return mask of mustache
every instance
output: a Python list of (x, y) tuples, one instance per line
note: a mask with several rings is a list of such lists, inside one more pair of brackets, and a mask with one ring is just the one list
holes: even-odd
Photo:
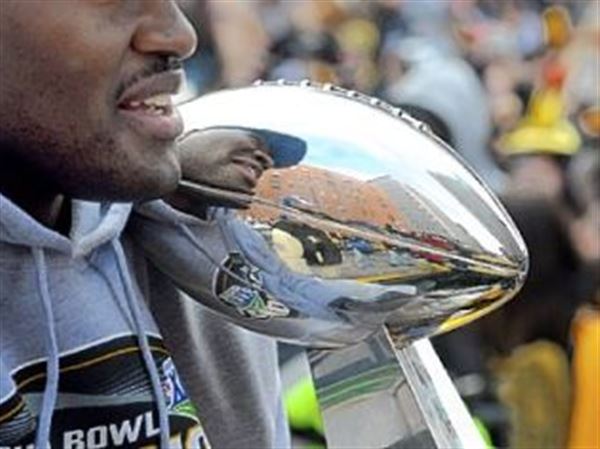
[(142, 80), (146, 78), (166, 72), (171, 72), (183, 69), (183, 60), (179, 58), (167, 56), (169, 57), (159, 57), (153, 61), (146, 67), (136, 73), (118, 85), (116, 93), (116, 98), (120, 98), (127, 89)]

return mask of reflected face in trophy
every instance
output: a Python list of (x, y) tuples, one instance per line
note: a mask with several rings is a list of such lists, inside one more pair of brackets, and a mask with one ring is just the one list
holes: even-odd
[(270, 152), (265, 143), (258, 135), (249, 130), (222, 128), (192, 131), (180, 141), (180, 155), (184, 178), (207, 185), (245, 193), (253, 194), (262, 174), (274, 165)]

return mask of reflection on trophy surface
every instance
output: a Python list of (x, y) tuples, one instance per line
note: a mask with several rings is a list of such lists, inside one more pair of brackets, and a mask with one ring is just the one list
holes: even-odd
[(516, 228), (498, 201), (454, 152), (410, 117), (376, 100), (331, 87), (269, 84), (211, 94), (181, 106), (188, 133), (185, 139), (206, 138), (215, 132), (220, 142), (229, 140), (238, 149), (225, 157), (222, 170), (209, 170), (206, 179), (183, 179), (180, 191), (230, 208), (218, 217), (226, 231), (223, 236), (236, 242), (236, 257), (213, 261), (220, 269), (214, 284), (219, 301), (207, 300), (207, 305), (245, 327), (291, 341), (318, 347), (334, 347), (359, 342), (386, 325), (396, 345), (458, 327), (501, 305), (519, 290), (527, 269), (527, 252)]

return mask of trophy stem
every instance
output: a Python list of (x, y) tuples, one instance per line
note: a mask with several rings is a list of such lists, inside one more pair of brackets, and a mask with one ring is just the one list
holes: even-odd
[(386, 328), (360, 344), (336, 350), (309, 350), (308, 357), (323, 418), (327, 448), (401, 449), (460, 448), (486, 448), (485, 444), (476, 429), (471, 418), (429, 340), (422, 340), (396, 351)]

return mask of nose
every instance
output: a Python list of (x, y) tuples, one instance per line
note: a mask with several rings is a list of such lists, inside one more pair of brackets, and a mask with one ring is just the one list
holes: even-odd
[(274, 166), (274, 162), (270, 154), (266, 151), (262, 149), (255, 149), (253, 153), (254, 158), (260, 163), (264, 170), (268, 170)]
[(146, 9), (142, 21), (136, 31), (132, 41), (132, 45), (136, 51), (145, 54), (156, 54), (174, 56), (180, 59), (185, 59), (193, 54), (197, 46), (197, 36), (193, 27), (174, 0), (144, 0), (142, 3)]

